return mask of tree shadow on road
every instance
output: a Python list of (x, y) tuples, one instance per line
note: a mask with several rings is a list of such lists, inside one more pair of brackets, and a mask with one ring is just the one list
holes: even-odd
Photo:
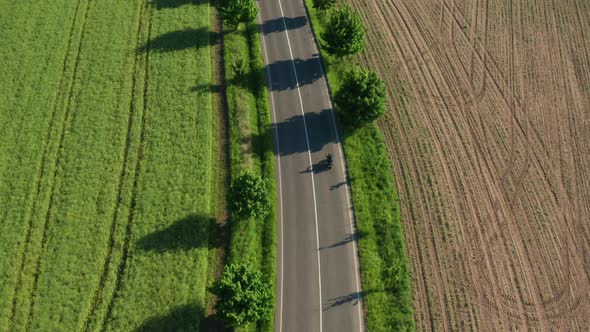
[(308, 21), (307, 16), (299, 16), (294, 18), (288, 17), (284, 17), (284, 23), (283, 21), (283, 17), (278, 18), (274, 19), (268, 20), (261, 24), (262, 31), (265, 35), (267, 34), (285, 31), (285, 24), (288, 30), (292, 30), (300, 28), (306, 25)]
[(302, 59), (298, 58), (292, 61), (290, 60), (285, 60), (277, 61), (267, 65), (267, 68), (270, 75), (271, 85), (270, 87), (271, 91), (280, 91), (297, 88), (297, 81), (293, 72), (293, 64), (294, 64), (299, 82), (299, 86), (310, 84), (321, 78), (320, 61), (320, 57), (313, 57), (308, 59)]
[[(284, 156), (300, 153), (305, 153), (309, 150), (306, 142), (303, 115), (298, 115), (272, 125), (273, 129), (281, 141), (279, 155)], [(324, 109), (319, 112), (305, 113), (305, 126), (306, 124), (309, 137), (309, 149), (311, 153), (321, 151), (327, 144), (336, 143), (336, 137), (332, 123), (332, 118), (331, 109)], [(324, 159), (315, 161), (314, 170), (316, 169), (325, 171), (327, 166)], [(283, 143), (288, 141), (288, 144)]]

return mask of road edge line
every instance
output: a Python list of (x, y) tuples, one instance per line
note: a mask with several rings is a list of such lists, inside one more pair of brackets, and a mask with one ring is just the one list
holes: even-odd
[[(313, 39), (314, 51), (318, 54), (321, 78), (322, 76), (328, 93), (328, 100), (331, 111), (331, 115), (332, 125), (336, 136), (341, 166), (345, 179), (347, 185), (346, 196), (348, 204), (348, 211), (350, 226), (351, 236), (357, 235), (356, 219), (353, 212), (354, 211), (354, 207), (351, 194), (352, 188), (347, 168), (344, 166), (346, 162), (344, 154), (343, 142), (341, 138), (336, 124), (335, 115), (332, 99), (332, 91), (329, 85), (328, 78), (324, 68), (315, 32), (307, 6), (304, 1), (303, 4), (312, 34)], [(363, 303), (361, 294), (362, 292), (362, 288), (360, 282), (361, 273), (360, 268), (360, 252), (357, 243), (358, 239), (352, 239), (355, 273), (355, 279), (357, 295), (357, 300), (359, 304), (358, 310), (359, 326), (359, 331), (363, 331), (364, 329)]]
[[(284, 266), (284, 258), (283, 225), (283, 199), (282, 195), (283, 193), (282, 184), (281, 165), (280, 148), (278, 136), (278, 127), (275, 126), (274, 136), (276, 144), (278, 173), (277, 171), (279, 186), (279, 207), (280, 211), (279, 215), (280, 233), (280, 285), (279, 292), (280, 296), (279, 319), (279, 332), (282, 332), (283, 301), (283, 288), (284, 280), (283, 276)], [(274, 95), (272, 89), (272, 81), (269, 68), (266, 66), (267, 81), (268, 79), (267, 87), (269, 90), (269, 94), (274, 121), (276, 119), (276, 108), (274, 100)], [(261, 43), (265, 59), (268, 60), (266, 44), (263, 31), (261, 31)], [(261, 21), (260, 11), (257, 16), (259, 24)]]
[(319, 234), (316, 193), (313, 165), (310, 148), (309, 138), (306, 121), (299, 81), (295, 64), (287, 26), (281, 0), (277, 0), (281, 13), (284, 30), (288, 45), (291, 62), (296, 81), (296, 86), (300, 103), (300, 108), (304, 125), (308, 156), (310, 165), (310, 173), (312, 181), (314, 208), (316, 239), (316, 248), (318, 267), (318, 276), (319, 298), (320, 326), (319, 331), (322, 332), (323, 326), (322, 294), (321, 281), (321, 268), (320, 257)]

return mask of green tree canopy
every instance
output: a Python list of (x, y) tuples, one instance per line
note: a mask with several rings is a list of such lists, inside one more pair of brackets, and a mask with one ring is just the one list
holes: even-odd
[(236, 28), (240, 22), (247, 23), (255, 19), (258, 12), (258, 8), (254, 4), (253, 0), (222, 0), (220, 10), (221, 16), (224, 22), (225, 23), (232, 27)]
[(324, 32), (321, 36), (324, 41), (324, 48), (330, 53), (339, 57), (356, 54), (363, 52), (365, 48), (365, 44), (364, 37), (366, 29), (358, 12), (354, 11), (347, 4), (335, 10), (331, 13), (329, 21)]
[(313, 0), (313, 7), (320, 10), (326, 10), (333, 7), (337, 2), (337, 0)]
[(229, 209), (236, 217), (244, 219), (251, 218), (262, 219), (267, 216), (269, 209), (269, 203), (267, 195), (267, 190), (264, 182), (261, 177), (248, 172), (246, 172), (235, 179), (232, 183), (229, 189)]
[(375, 120), (381, 116), (386, 112), (386, 88), (384, 83), (374, 71), (367, 70), (363, 70), (359, 68), (355, 68), (345, 73), (343, 83), (335, 96), (335, 102), (343, 118), (348, 125), (357, 124), (362, 126)]
[(218, 315), (224, 322), (233, 327), (243, 326), (249, 323), (265, 319), (269, 315), (273, 305), (271, 288), (271, 284), (263, 281), (260, 271), (254, 269), (249, 265), (243, 263), (227, 265), (220, 279), (210, 287), (210, 292), (217, 296), (218, 300), (215, 306)]

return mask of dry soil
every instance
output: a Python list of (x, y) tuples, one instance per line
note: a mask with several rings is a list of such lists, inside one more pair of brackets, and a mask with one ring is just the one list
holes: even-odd
[(387, 140), (402, 205), (402, 214), (412, 269), (416, 330), (590, 330), (590, 2), (582, 0), (519, 0), (507, 1), (471, 0), (348, 0), (359, 10), (368, 26), (368, 51), (362, 61), (378, 71), (387, 83), (390, 93), (391, 112), (380, 124)]

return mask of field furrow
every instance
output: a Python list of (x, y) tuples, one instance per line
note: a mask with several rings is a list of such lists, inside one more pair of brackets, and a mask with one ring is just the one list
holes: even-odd
[[(47, 187), (49, 187), (47, 200), (48, 204), (46, 210), (45, 216), (40, 224), (38, 220), (33, 221), (38, 225), (42, 225), (42, 232), (40, 244), (40, 248), (37, 250), (30, 248), (26, 248), (26, 257), (32, 253), (36, 253), (36, 257), (33, 269), (33, 280), (30, 295), (26, 297), (25, 303), (29, 303), (28, 313), (25, 326), (25, 330), (30, 330), (33, 318), (40, 271), (43, 257), (45, 253), (48, 239), (48, 232), (52, 210), (52, 206), (55, 202), (55, 194), (60, 163), (63, 157), (64, 143), (65, 136), (74, 110), (72, 105), (74, 92), (74, 83), (77, 78), (81, 52), (87, 25), (88, 16), (90, 12), (91, 4), (89, 1), (83, 11), (83, 16), (81, 25), (80, 40), (77, 46), (76, 55), (73, 66), (71, 84), (65, 100), (65, 111), (61, 122), (59, 138), (57, 141), (55, 158), (48, 171)], [(44, 209), (34, 209), (32, 213), (36, 213), (40, 210)], [(16, 314), (12, 319), (17, 320)]]
[[(145, 128), (145, 104), (143, 98), (144, 94), (148, 53), (144, 56), (141, 52), (137, 52), (134, 58), (133, 68), (131, 80), (128, 125), (126, 134), (124, 158), (120, 173), (115, 207), (109, 235), (108, 248), (101, 274), (94, 295), (91, 308), (83, 324), (85, 331), (98, 329), (99, 323), (107, 320), (112, 308), (113, 291), (109, 292), (114, 284), (115, 290), (119, 284), (125, 269), (122, 261), (126, 260), (129, 246), (128, 242), (135, 203), (137, 188), (137, 181), (139, 174), (139, 167), (143, 153), (138, 150), (142, 148)], [(143, 1), (138, 1), (139, 11), (137, 22), (136, 40), (132, 47), (137, 50), (145, 38), (146, 31), (144, 19), (145, 14), (149, 23), (151, 14), (150, 7)], [(125, 229), (125, 240), (122, 253), (119, 249), (122, 236), (121, 229)], [(130, 183), (134, 183), (130, 191)], [(107, 294), (111, 294), (108, 301)]]
[(379, 70), (390, 90), (391, 113), (380, 124), (394, 162), (394, 174), (399, 189), (408, 250), (412, 261), (415, 317), (417, 330), (500, 330), (528, 328), (546, 330), (583, 330), (588, 329), (590, 276), (587, 251), (590, 235), (586, 220), (590, 221), (588, 187), (588, 145), (590, 138), (582, 128), (587, 127), (589, 97), (588, 4), (582, 1), (561, 2), (550, 0), (499, 2), (484, 0), (423, 0), (411, 2), (382, 0), (369, 3), (350, 0), (369, 24), (368, 54), (360, 61)]
[[(16, 63), (20, 64), (32, 61), (28, 54), (23, 54), (27, 47), (35, 48), (35, 39), (31, 40), (24, 39), (11, 45), (5, 45), (9, 51), (2, 58), (7, 60), (5, 67), (9, 89), (2, 89), (7, 95), (1, 98), (7, 102), (1, 105), (8, 108), (3, 112), (6, 138), (17, 140), (21, 144), (13, 145), (21, 148), (12, 156), (9, 145), (2, 145), (2, 157), (16, 157), (18, 161), (9, 168), (10, 163), (1, 163), (2, 170), (10, 172), (9, 178), (4, 179), (2, 189), (13, 189), (12, 195), (4, 191), (9, 200), (2, 204), (5, 218), (2, 223), (5, 227), (3, 234), (7, 236), (1, 243), (15, 249), (20, 247), (20, 251), (14, 255), (5, 250), (3, 261), (17, 267), (13, 269), (3, 266), (1, 270), (4, 277), (10, 272), (14, 272), (14, 279), (2, 281), (3, 291), (11, 291), (12, 296), (2, 296), (4, 300), (12, 301), (10, 305), (1, 305), (4, 310), (10, 310), (10, 315), (0, 314), (3, 326), (8, 318), (9, 329), (18, 327), (14, 325), (19, 310), (26, 308), (26, 304), (20, 296), (27, 293), (22, 288), (30, 286), (31, 276), (23, 276), (23, 272), (31, 270), (40, 242), (42, 225), (33, 223), (34, 214), (47, 206), (47, 187), (51, 186), (52, 176), (59, 144), (59, 135), (63, 127), (63, 121), (58, 120), (64, 117), (63, 104), (67, 98), (67, 93), (72, 85), (75, 59), (77, 55), (84, 15), (84, 5), (79, 2), (74, 2), (70, 5), (62, 7), (49, 5), (36, 8), (15, 8), (2, 4), (6, 14), (16, 18), (15, 23), (21, 18), (15, 12), (30, 10), (28, 21), (29, 32), (34, 35), (42, 31), (40, 38), (46, 38), (49, 42), (58, 41), (55, 46), (63, 44), (63, 50), (52, 56), (41, 57), (41, 61), (37, 62), (44, 72), (41, 76), (35, 78), (34, 74), (35, 66), (30, 66), (25, 70), (19, 70), (19, 75), (11, 77), (12, 71), (11, 65)], [(57, 24), (52, 20), (46, 20), (48, 13), (60, 9), (66, 11), (61, 13), (64, 20)], [(11, 206), (20, 208), (25, 207), (23, 219), (11, 214)], [(56, 87), (45, 91), (36, 91), (31, 95), (32, 90), (40, 87), (46, 84)], [(11, 89), (16, 89), (23, 98), (19, 100), (12, 100)], [(20, 196), (28, 191), (21, 184), (31, 188), (28, 196)], [(23, 239), (21, 246), (13, 245), (15, 240)], [(17, 131), (11, 132), (9, 125), (16, 125)], [(23, 85), (34, 77), (33, 85)], [(24, 116), (17, 122), (21, 109)], [(2, 40), (10, 43), (10, 37)], [(13, 258), (17, 258), (17, 262), (11, 263)], [(17, 201), (22, 197), (22, 205)], [(9, 24), (6, 31), (11, 32)]]
[[(111, 43), (111, 47), (104, 46), (109, 34), (94, 28), (96, 23), (107, 19), (102, 6), (109, 5), (94, 3), (88, 12), (79, 56), (76, 63), (76, 76), (67, 105), (68, 115), (64, 120), (66, 124), (60, 142), (60, 153), (59, 164), (55, 171), (56, 180), (52, 190), (51, 203), (46, 215), (46, 231), (43, 236), (42, 251), (38, 257), (37, 273), (33, 284), (30, 317), (31, 323), (47, 320), (41, 315), (52, 315), (52, 310), (43, 308), (52, 304), (53, 292), (59, 293), (66, 303), (76, 304), (59, 313), (67, 318), (72, 326), (79, 326), (83, 317), (79, 308), (86, 308), (92, 298), (86, 294), (94, 278), (86, 277), (96, 273), (98, 260), (88, 258), (97, 256), (103, 249), (104, 241), (77, 242), (77, 246), (72, 248), (71, 243), (76, 243), (72, 236), (81, 236), (85, 233), (93, 234), (96, 241), (106, 234), (108, 223), (96, 223), (91, 221), (106, 219), (112, 211), (114, 196), (110, 193), (115, 186), (114, 169), (121, 164), (123, 130), (122, 103), (129, 97), (123, 93), (109, 102), (114, 106), (105, 112), (100, 106), (106, 98), (126, 85), (124, 78), (129, 58), (119, 56), (118, 48), (123, 51), (127, 42), (125, 37), (117, 43)], [(95, 62), (92, 55), (99, 44), (103, 53), (96, 54), (106, 61), (118, 58), (120, 62), (111, 62), (113, 69), (110, 83), (105, 85), (103, 73), (105, 62)], [(104, 27), (109, 31), (116, 30), (124, 37), (128, 34), (128, 25), (120, 26)], [(134, 15), (133, 9), (121, 6), (118, 10), (125, 15)], [(88, 199), (80, 202), (79, 195), (83, 191)], [(71, 289), (68, 284), (79, 284), (80, 290)], [(58, 320), (54, 323), (63, 326)], [(100, 180), (103, 186), (97, 186)], [(81, 88), (82, 81), (86, 85)]]
[[(41, 163), (36, 178), (35, 176), (37, 189), (34, 193), (31, 199), (31, 208), (28, 214), (37, 209), (38, 197), (42, 189), (42, 176), (46, 166), (52, 134), (55, 125), (54, 123), (58, 114), (59, 97), (65, 89), (65, 85), (72, 82), (72, 77), (66, 78), (67, 74), (67, 68), (70, 50), (72, 46), (74, 32), (79, 12), (81, 5), (81, 1), (78, 1), (74, 12), (66, 50), (62, 66), (62, 71), (53, 107), (45, 141), (45, 146), (42, 155)], [(23, 270), (24, 270), (32, 234), (33, 228), (32, 222), (33, 218), (29, 217), (25, 222), (27, 226), (21, 261), (17, 270), (17, 280), (14, 291), (14, 296), (12, 302), (12, 309), (10, 319), (12, 322), (16, 316), (17, 300), (17, 295), (22, 287)]]
[[(135, 163), (133, 182), (131, 189), (131, 195), (127, 215), (127, 222), (124, 228), (124, 238), (122, 246), (122, 254), (116, 272), (114, 284), (114, 288), (107, 301), (106, 313), (103, 318), (101, 330), (105, 332), (108, 322), (111, 320), (116, 297), (121, 290), (123, 280), (129, 260), (129, 252), (131, 244), (134, 217), (136, 213), (138, 193), (142, 162), (145, 154), (145, 138), (147, 117), (148, 99), (149, 60), (150, 49), (149, 44), (151, 39), (152, 27), (152, 16), (151, 9), (146, 9), (150, 12), (147, 16), (147, 39), (145, 39), (144, 54), (143, 80), (142, 99), (142, 113), (139, 140), (139, 144), (138, 157)], [(136, 45), (138, 51), (140, 46)]]
[(163, 0), (104, 1), (82, 0), (73, 2), (64, 0), (18, 3), (0, 0), (0, 26), (3, 32), (0, 38), (0, 59), (4, 81), (0, 90), (0, 126), (4, 133), (0, 138), (0, 252), (6, 259), (0, 260), (0, 330), (122, 330), (172, 328), (199, 329), (205, 307), (209, 244), (209, 234), (212, 182), (212, 118), (210, 93), (197, 93), (195, 86), (211, 84), (211, 42), (208, 2), (193, 3)]
[(211, 84), (209, 45), (214, 42), (209, 29), (209, 11), (207, 3), (183, 6), (174, 2), (161, 1), (151, 3), (145, 16), (146, 39), (137, 49), (143, 56), (144, 80), (142, 99), (143, 114), (139, 138), (140, 142), (126, 227), (122, 244), (122, 256), (114, 281), (115, 285), (104, 316), (103, 330), (153, 329), (163, 325), (169, 328), (194, 329), (200, 325), (204, 315), (204, 304), (207, 273), (208, 239), (209, 227), (214, 221), (210, 214), (212, 125), (211, 102), (208, 94), (197, 93), (196, 86)]

